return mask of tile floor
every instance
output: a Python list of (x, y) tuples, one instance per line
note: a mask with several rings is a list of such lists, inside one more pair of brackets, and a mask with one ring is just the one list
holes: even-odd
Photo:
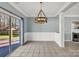
[[(55, 42), (27, 42), (25, 45), (21, 46), (14, 51), (14, 52), (7, 56), (10, 57), (79, 57), (79, 43), (75, 43), (75, 44), (72, 42), (65, 42), (65, 48), (62, 48), (58, 46)], [(76, 49), (76, 47), (77, 47), (77, 48)]]

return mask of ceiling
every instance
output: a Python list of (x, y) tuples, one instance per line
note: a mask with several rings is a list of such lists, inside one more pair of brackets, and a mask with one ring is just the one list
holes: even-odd
[(65, 15), (70, 17), (71, 15), (71, 17), (74, 16), (72, 17), (77, 16), (79, 17), (79, 2), (73, 6), (71, 7), (73, 8), (71, 8), (65, 12)]
[[(64, 11), (65, 15), (78, 14), (79, 14), (78, 9), (79, 11), (79, 3), (75, 2), (43, 2), (42, 7), (43, 10), (47, 18), (48, 17), (57, 17), (55, 16), (60, 15), (58, 14)], [(10, 6), (11, 5), (23, 14), (27, 17), (36, 17), (37, 15), (40, 10), (40, 3), (38, 2), (9, 2)]]
[[(36, 17), (40, 9), (40, 3), (38, 2), (11, 2), (13, 3), (9, 3), (12, 5), (23, 13), (25, 14), (23, 15), (26, 15), (28, 17)], [(44, 12), (47, 17), (55, 17), (60, 10), (69, 3), (67, 2), (43, 2), (42, 8)]]

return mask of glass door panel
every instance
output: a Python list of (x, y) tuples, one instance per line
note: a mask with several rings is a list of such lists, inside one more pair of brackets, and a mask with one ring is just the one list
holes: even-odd
[(9, 26), (9, 16), (5, 14), (1, 13), (0, 14), (0, 57), (7, 56), (5, 55), (9, 54), (9, 39), (10, 35), (9, 37), (9, 31), (7, 29)]
[(19, 45), (20, 47), (20, 28), (19, 19), (12, 17), (11, 18), (11, 47), (12, 51), (16, 49)]

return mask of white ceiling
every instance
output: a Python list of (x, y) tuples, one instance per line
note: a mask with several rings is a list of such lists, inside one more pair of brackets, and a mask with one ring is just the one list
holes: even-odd
[(65, 12), (65, 15), (70, 17), (71, 15), (71, 17), (74, 16), (72, 17), (77, 16), (79, 17), (79, 2), (73, 6), (71, 7), (73, 8), (71, 8)]
[[(64, 12), (65, 15), (68, 16), (72, 16), (76, 15), (77, 16), (78, 15), (79, 17), (79, 11), (78, 13), (79, 9), (79, 3), (77, 2), (43, 2), (42, 8), (47, 18), (48, 17), (56, 17), (59, 13)], [(36, 17), (40, 9), (40, 3), (38, 2), (10, 2), (9, 4), (16, 8), (16, 9), (22, 13), (27, 17)]]
[[(40, 9), (40, 3), (38, 2), (11, 2), (10, 4), (12, 5), (17, 9), (22, 12), (25, 16), (30, 17), (36, 17)], [(69, 2), (43, 2), (43, 3), (42, 7), (44, 12), (47, 17), (53, 17), (57, 16), (57, 14), (64, 8), (62, 7), (67, 7), (65, 6), (69, 4)]]

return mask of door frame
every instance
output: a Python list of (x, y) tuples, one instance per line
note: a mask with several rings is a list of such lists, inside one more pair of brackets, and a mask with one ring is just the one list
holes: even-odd
[(21, 26), (20, 31), (20, 35), (21, 45), (24, 45), (24, 20), (25, 19), (21, 18), (20, 23), (20, 28)]

